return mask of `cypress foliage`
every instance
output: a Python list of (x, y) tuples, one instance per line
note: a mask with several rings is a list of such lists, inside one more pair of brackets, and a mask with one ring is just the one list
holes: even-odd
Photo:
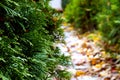
[[(59, 75), (57, 67), (57, 65), (67, 65), (68, 62), (66, 61), (70, 58), (68, 58), (63, 55), (61, 55), (58, 48), (54, 48), (53, 45), (54, 40), (55, 36), (53, 33), (61, 33), (59, 27), (60, 20), (56, 21), (53, 20), (53, 17), (58, 14), (56, 13), (51, 9), (49, 8), (47, 0), (34, 1), (30, 0), (1, 0), (0, 3), (0, 79), (3, 80), (50, 80), (52, 76), (53, 77), (57, 77), (60, 76), (60, 79), (63, 80), (67, 80), (69, 76), (68, 76), (66, 71), (64, 71)], [(64, 75), (63, 77), (64, 73), (66, 73), (65, 77)], [(62, 64), (65, 63), (67, 64)]]

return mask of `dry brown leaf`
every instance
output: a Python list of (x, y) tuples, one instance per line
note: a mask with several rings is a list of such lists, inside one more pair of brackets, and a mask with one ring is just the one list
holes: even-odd
[(81, 47), (83, 48), (87, 48), (87, 46), (86, 42), (84, 42)]
[(110, 80), (110, 78), (108, 77), (103, 80)]
[(98, 63), (99, 61), (100, 63), (100, 59), (98, 58), (94, 58), (91, 60), (91, 64), (94, 65)]
[(75, 65), (79, 66), (82, 65), (86, 63), (85, 61), (82, 61), (75, 64)]
[(82, 55), (86, 55), (86, 52), (81, 52)]
[(88, 44), (87, 49), (92, 49), (92, 47), (93, 46), (89, 45)]
[(112, 73), (117, 73), (119, 71), (115, 68), (117, 67), (112, 67), (111, 70)]
[(69, 47), (67, 47), (67, 52), (70, 52), (71, 51)]

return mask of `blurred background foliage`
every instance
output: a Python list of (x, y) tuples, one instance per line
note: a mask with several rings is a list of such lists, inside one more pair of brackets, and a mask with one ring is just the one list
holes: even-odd
[(97, 28), (97, 23), (95, 19), (96, 14), (100, 11), (101, 8), (99, 8), (99, 4), (95, 4), (98, 3), (96, 0), (71, 0), (69, 4), (67, 6), (64, 13), (66, 18), (68, 22), (72, 23), (73, 25), (74, 26), (78, 28), (80, 28), (80, 32), (83, 33), (87, 31), (91, 31)]
[[(62, 36), (63, 34), (61, 28), (60, 30), (60, 25), (61, 21), (59, 18), (56, 20), (53, 18), (58, 16), (59, 14), (53, 10), (48, 6), (48, 2), (49, 0), (1, 0), (0, 3), (0, 51), (0, 80), (50, 80), (53, 78), (51, 77), (56, 77), (60, 76), (60, 80), (68, 80), (69, 76), (68, 72), (61, 70), (56, 66), (61, 65), (68, 65), (69, 57), (65, 57), (65, 56), (61, 54), (58, 48), (53, 47), (53, 43), (55, 39), (59, 40), (59, 37), (56, 35)], [(58, 70), (62, 72), (58, 74)], [(68, 75), (63, 75), (66, 74)]]
[[(105, 42), (104, 48), (105, 47), (106, 49), (107, 47), (110, 52), (115, 52), (120, 53), (120, 21), (119, 16), (120, 18), (120, 11), (119, 13), (120, 7), (120, 1), (118, 0), (108, 0), (104, 1), (104, 0), (102, 1), (104, 4), (102, 8), (102, 11), (98, 13), (98, 15), (96, 16), (98, 23), (99, 31), (101, 32), (102, 38)], [(110, 45), (113, 46), (111, 49)]]
[(62, 5), (63, 11), (66, 7), (68, 3), (69, 5), (70, 0), (62, 0)]
[(101, 34), (103, 43), (102, 48), (103, 46), (105, 50), (111, 53), (114, 53), (118, 55), (120, 52), (120, 18), (119, 20), (120, 14), (120, 0), (99, 0), (101, 1), (93, 0), (68, 0), (66, 1), (70, 1), (69, 2), (65, 9), (64, 14), (65, 17), (67, 22), (72, 24), (72, 25), (76, 27), (74, 28), (80, 29), (80, 33), (84, 33), (94, 31), (96, 30)]

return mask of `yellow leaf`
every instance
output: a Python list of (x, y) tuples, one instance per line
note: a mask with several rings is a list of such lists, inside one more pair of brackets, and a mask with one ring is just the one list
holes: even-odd
[(85, 72), (83, 71), (78, 70), (80, 71), (76, 71), (75, 77), (82, 76), (80, 75), (85, 75)]
[(95, 65), (96, 68), (102, 68), (103, 64), (106, 64), (102, 61), (101, 63)]
[(64, 30), (66, 31), (71, 31), (75, 29), (73, 27), (69, 27)]
[(68, 24), (67, 23), (63, 23), (63, 26), (67, 26)]
[(117, 55), (116, 58), (119, 59), (120, 59), (120, 55)]
[(100, 41), (99, 37), (95, 37), (94, 40), (96, 42)]
[(73, 30), (74, 28), (73, 27), (69, 27), (68, 30)]
[(88, 36), (88, 38), (93, 40), (95, 42), (100, 42), (101, 40), (101, 33), (100, 32), (96, 32), (94, 33), (90, 33)]
[(109, 54), (104, 51), (100, 52), (102, 53), (102, 57), (105, 58), (110, 58), (111, 57), (110, 54)]
[(91, 61), (92, 66), (93, 65), (97, 64), (97, 63), (99, 59), (100, 58), (93, 58)]

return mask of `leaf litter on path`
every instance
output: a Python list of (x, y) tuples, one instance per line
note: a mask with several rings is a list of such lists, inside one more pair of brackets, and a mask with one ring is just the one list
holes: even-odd
[[(58, 46), (63, 54), (64, 54), (71, 57), (72, 66), (69, 68), (66, 69), (72, 74), (71, 79), (72, 80), (120, 80), (120, 65), (116, 64), (112, 64), (114, 63), (114, 60), (109, 56), (111, 55), (106, 54), (106, 52), (96, 44), (100, 42), (100, 33), (99, 35), (95, 34), (91, 33), (93, 34), (88, 33), (80, 36), (77, 32), (73, 27), (70, 27), (66, 24), (61, 27), (64, 29), (64, 33), (65, 37), (64, 39), (65, 43), (59, 43), (55, 46)], [(93, 39), (95, 40), (91, 40), (91, 38)]]

